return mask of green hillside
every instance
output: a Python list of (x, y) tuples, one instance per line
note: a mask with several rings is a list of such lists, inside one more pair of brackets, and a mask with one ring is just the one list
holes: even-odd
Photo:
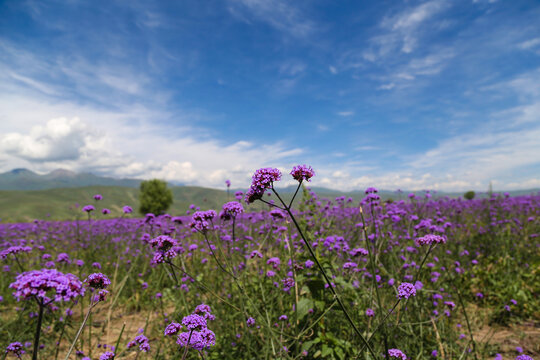
[[(104, 217), (116, 217), (122, 215), (122, 206), (129, 205), (134, 209), (134, 213), (138, 213), (138, 188), (107, 186), (89, 186), (77, 188), (65, 188), (31, 191), (0, 191), (0, 216), (1, 222), (8, 222), (31, 221), (35, 219), (68, 220), (86, 216), (81, 209), (84, 205), (90, 204), (95, 206), (97, 210), (93, 216)], [(174, 202), (168, 213), (175, 215), (184, 215), (192, 203), (205, 209), (212, 208), (220, 208), (223, 203), (227, 201), (227, 195), (224, 191), (195, 187), (172, 187)], [(111, 209), (111, 214), (104, 216), (99, 212), (103, 208)], [(103, 200), (97, 202), (92, 198), (96, 194), (103, 195)]]
[[(138, 188), (115, 186), (89, 186), (73, 188), (60, 188), (44, 190), (20, 191), (21, 190), (0, 191), (0, 222), (26, 222), (38, 219), (63, 220), (72, 220), (78, 218), (85, 218), (86, 214), (81, 211), (82, 207), (89, 204), (95, 205), (97, 211), (91, 216), (101, 218), (107, 218), (123, 216), (122, 207), (129, 204), (134, 210), (133, 216), (139, 216), (138, 211)], [(188, 186), (175, 186), (171, 188), (173, 194), (174, 202), (168, 213), (174, 216), (185, 215), (191, 203), (197, 205), (203, 210), (214, 209), (219, 211), (225, 202), (234, 200), (234, 189), (228, 199), (226, 191), (200, 187)], [(363, 192), (358, 191), (346, 193), (327, 189), (315, 189), (320, 198), (333, 199), (339, 196), (352, 197), (356, 203), (365, 196)], [(396, 200), (408, 198), (404, 193), (400, 195), (390, 192), (381, 191), (380, 195), (383, 200), (392, 199)], [(284, 200), (289, 201), (292, 195), (293, 188), (279, 190)], [(250, 205), (246, 211), (257, 211), (268, 207), (260, 202)], [(512, 196), (523, 195), (538, 192), (534, 190), (509, 192)], [(463, 195), (458, 193), (438, 193), (435, 197), (447, 195), (453, 197)], [(99, 211), (103, 208), (111, 209), (111, 214), (105, 216)], [(96, 194), (103, 195), (103, 200), (97, 202), (92, 198)], [(480, 198), (486, 194), (479, 194)], [(423, 191), (418, 193), (423, 196)], [(298, 197), (302, 196), (300, 191)]]
[[(37, 219), (64, 220), (76, 219), (78, 217), (85, 218), (86, 214), (81, 211), (82, 207), (90, 204), (95, 206), (97, 211), (91, 216), (101, 218), (106, 218), (123, 216), (122, 207), (129, 204), (134, 210), (133, 216), (138, 216), (138, 196), (139, 190), (135, 188), (111, 186), (89, 186), (76, 188), (65, 188), (30, 191), (0, 191), (0, 222), (25, 222)], [(232, 192), (229, 199), (225, 191), (199, 187), (182, 186), (180, 187), (172, 187), (174, 202), (168, 213), (174, 216), (186, 214), (190, 204), (194, 204), (204, 210), (209, 209), (219, 210), (225, 202), (235, 200)], [(111, 214), (105, 216), (100, 213), (101, 208), (107, 208), (111, 210)], [(96, 194), (103, 195), (103, 200), (97, 202), (92, 198)], [(260, 203), (249, 207), (254, 211), (262, 209)]]

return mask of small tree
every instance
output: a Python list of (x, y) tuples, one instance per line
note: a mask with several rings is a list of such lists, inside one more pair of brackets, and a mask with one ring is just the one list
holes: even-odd
[(471, 190), (472, 191), (468, 191), (464, 194), (464, 198), (468, 200), (472, 200), (475, 196), (475, 192)]
[(173, 202), (173, 198), (172, 191), (167, 187), (167, 183), (164, 181), (156, 179), (144, 181), (140, 183), (140, 193), (139, 198), (140, 202), (140, 206), (139, 210), (141, 214), (152, 213), (156, 215), (163, 214), (170, 206)]

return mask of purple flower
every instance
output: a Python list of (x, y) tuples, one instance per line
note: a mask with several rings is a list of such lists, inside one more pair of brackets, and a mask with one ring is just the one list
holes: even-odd
[(106, 208), (103, 208), (101, 211), (102, 214), (105, 215), (109, 214), (110, 212), (110, 210)]
[(415, 240), (416, 245), (419, 246), (428, 245), (432, 245), (442, 243), (446, 243), (446, 238), (443, 236), (436, 235), (432, 234), (427, 234), (426, 236), (420, 237)]
[(378, 189), (374, 187), (368, 187), (365, 191), (365, 193), (366, 195), (372, 193), (377, 193), (378, 191)]
[(274, 269), (275, 269), (279, 268), (280, 264), (281, 263), (279, 258), (277, 257), (273, 257), (269, 259), (268, 258), (267, 263), (268, 265), (272, 265)]
[(12, 353), (16, 356), (20, 358), (21, 355), (25, 353), (22, 343), (18, 342), (13, 342), (6, 347), (6, 354)]
[(373, 309), (369, 308), (365, 311), (366, 316), (371, 317), (373, 317), (375, 314)]
[(161, 235), (148, 241), (148, 243), (153, 247), (151, 248), (155, 248), (160, 251), (165, 252), (167, 251), (173, 247), (178, 245), (178, 241), (166, 235)]
[(407, 357), (401, 350), (397, 349), (389, 349), (388, 352), (389, 357), (400, 358), (398, 359), (406, 360), (407, 358)]
[(234, 201), (230, 202), (228, 202), (223, 205), (222, 211), (220, 215), (220, 218), (224, 220), (228, 220), (232, 218), (236, 218), (236, 217), (244, 212), (243, 206), (238, 202)]
[(294, 166), (290, 174), (291, 174), (294, 179), (300, 182), (304, 181), (303, 180), (309, 181), (311, 180), (309, 179), (315, 175), (314, 171), (311, 166), (303, 165), (296, 165), (298, 166)]
[(25, 246), (12, 246), (0, 252), (0, 259), (6, 259), (9, 254), (13, 254), (14, 256), (19, 253), (29, 253), (32, 249), (31, 247)]
[(43, 269), (25, 272), (17, 276), (16, 281), (10, 284), (9, 287), (15, 289), (13, 296), (19, 300), (34, 297), (40, 298), (43, 302), (48, 303), (52, 301), (58, 302), (61, 301), (69, 301), (79, 296), (83, 296), (85, 291), (80, 280), (74, 274), (64, 274), (54, 269)]
[(286, 278), (282, 280), (283, 286), (283, 290), (287, 292), (288, 291), (293, 287), (294, 287), (295, 283), (294, 279), (292, 278)]
[(129, 214), (133, 212), (133, 210), (129, 205), (128, 207), (127, 205), (123, 207), (123, 211), (125, 214)]
[(198, 350), (202, 350), (211, 346), (215, 345), (215, 334), (210, 330), (205, 328), (200, 331), (183, 332), (179, 335), (177, 339), (177, 343), (183, 347), (188, 345), (194, 349)]
[(174, 322), (170, 324), (165, 328), (164, 335), (167, 336), (173, 335), (177, 333), (182, 329), (182, 325)]
[(89, 275), (85, 281), (91, 288), (98, 289), (103, 289), (107, 288), (107, 286), (111, 284), (111, 282), (108, 278), (108, 277), (101, 273), (94, 273)]
[(263, 168), (256, 170), (252, 178), (252, 182), (250, 188), (246, 194), (245, 202), (249, 204), (253, 202), (263, 196), (266, 189), (270, 189), (273, 185), (273, 183), (281, 179), (281, 173), (278, 169), (274, 168)]
[(519, 355), (514, 359), (517, 360), (534, 360), (533, 358), (527, 355)]
[(203, 316), (206, 320), (211, 320), (209, 321), (215, 320), (215, 316), (211, 314), (211, 310), (210, 306), (203, 303), (202, 303), (195, 308), (194, 313), (195, 314)]
[(98, 201), (103, 199), (102, 195), (98, 194), (97, 194), (93, 196), (94, 200)]
[(210, 225), (209, 221), (211, 221), (215, 216), (216, 218), (217, 214), (214, 210), (209, 210), (205, 211), (197, 211), (192, 215), (193, 221), (189, 225), (199, 231), (204, 232), (210, 229)]
[(226, 181), (225, 179), (225, 183), (228, 188), (231, 186), (231, 181), (227, 179)]
[(99, 360), (113, 360), (115, 357), (115, 353), (110, 351), (107, 351), (100, 356)]
[(207, 323), (205, 318), (199, 315), (195, 314), (189, 314), (191, 315), (185, 316), (182, 320), (182, 325), (184, 325), (187, 329), (192, 330), (198, 330), (203, 329), (207, 327)]
[(246, 325), (249, 327), (251, 327), (255, 325), (255, 319), (253, 317), (249, 317), (246, 321)]
[(404, 282), (399, 285), (398, 290), (398, 298), (403, 299), (407, 299), (411, 296), (415, 296), (416, 294), (416, 289), (414, 285), (410, 283)]
[(132, 341), (127, 344), (127, 348), (129, 349), (138, 345), (139, 345), (139, 350), (143, 352), (148, 352), (150, 349), (149, 341), (147, 337), (143, 335), (139, 335), (135, 337), (133, 341)]
[(90, 205), (87, 205), (82, 208), (82, 211), (89, 213), (90, 213), (90, 212), (95, 210), (94, 206)]
[(55, 260), (59, 263), (65, 263), (69, 264), (70, 262), (70, 258), (68, 254), (64, 253), (60, 253), (59, 255), (58, 253), (57, 260)]

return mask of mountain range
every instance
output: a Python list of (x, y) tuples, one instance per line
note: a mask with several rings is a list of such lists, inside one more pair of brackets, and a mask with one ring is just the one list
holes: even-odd
[(118, 179), (107, 177), (98, 176), (91, 173), (78, 173), (63, 169), (57, 169), (47, 174), (41, 175), (24, 168), (18, 168), (4, 173), (0, 173), (0, 190), (42, 190), (60, 188), (69, 188), (89, 186), (116, 186), (138, 188), (141, 180), (133, 179)]

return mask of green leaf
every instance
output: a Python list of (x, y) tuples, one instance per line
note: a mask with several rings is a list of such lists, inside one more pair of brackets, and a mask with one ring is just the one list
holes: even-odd
[(325, 357), (329, 355), (333, 354), (333, 349), (330, 347), (326, 345), (323, 345), (322, 350), (321, 356)]
[(308, 314), (309, 310), (314, 308), (314, 304), (312, 300), (307, 298), (302, 298), (298, 303), (297, 311), (299, 320), (301, 320)]

